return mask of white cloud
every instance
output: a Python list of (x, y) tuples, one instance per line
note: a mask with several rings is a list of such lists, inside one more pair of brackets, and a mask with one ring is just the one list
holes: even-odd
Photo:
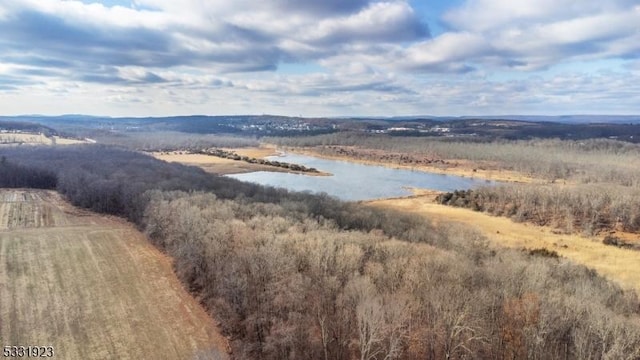
[(482, 32), (516, 25), (526, 27), (531, 24), (544, 23), (551, 23), (571, 18), (580, 18), (586, 16), (628, 10), (638, 3), (634, 0), (528, 0), (467, 0), (461, 7), (453, 9), (444, 15), (444, 19), (455, 29)]
[(302, 33), (302, 38), (315, 43), (320, 42), (342, 42), (346, 40), (366, 41), (391, 42), (406, 40), (414, 40), (423, 35), (420, 25), (413, 10), (406, 2), (380, 2), (372, 4), (358, 13), (345, 17), (339, 17), (322, 20), (315, 26), (307, 27), (306, 31)]
[(491, 52), (490, 46), (482, 35), (466, 32), (459, 32), (455, 33), (446, 33), (431, 40), (413, 45), (406, 50), (405, 55), (400, 62), (402, 66), (412, 69), (420, 69), (440, 71), (463, 72), (467, 70), (470, 66), (464, 63), (467, 61)]
[[(491, 70), (509, 69), (530, 71), (541, 70), (561, 63), (622, 57), (640, 57), (640, 6), (637, 1), (619, 0), (605, 2), (592, 0), (577, 1), (573, 0), (468, 0), (459, 8), (450, 11), (443, 16), (452, 29), (432, 39), (416, 42), (406, 48), (401, 47), (376, 59), (378, 64), (393, 64), (397, 68), (437, 73), (442, 72), (462, 73), (480, 68)], [(392, 63), (394, 57), (401, 60)]]

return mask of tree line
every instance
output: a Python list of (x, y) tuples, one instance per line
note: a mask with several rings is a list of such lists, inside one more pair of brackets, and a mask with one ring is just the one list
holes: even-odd
[(13, 188), (28, 188), (51, 189), (55, 189), (57, 185), (57, 178), (54, 172), (37, 168), (29, 167), (20, 165), (7, 160), (6, 156), (0, 156), (0, 187)]
[(595, 184), (567, 187), (547, 185), (520, 184), (507, 186), (485, 187), (473, 190), (464, 190), (441, 194), (436, 199), (439, 203), (449, 205), (468, 208), (489, 213), (493, 215), (508, 217), (519, 222), (528, 222), (543, 226), (552, 226), (566, 233), (581, 232), (590, 235), (613, 231), (640, 232), (640, 202), (632, 200), (640, 198), (640, 189), (630, 189), (620, 186)]
[(174, 131), (159, 130), (157, 131), (139, 131), (115, 132), (103, 130), (86, 130), (80, 132), (83, 136), (97, 140), (99, 143), (121, 147), (133, 150), (152, 151), (197, 150), (214, 147), (225, 148), (234, 148), (258, 146), (259, 142), (255, 138), (247, 136), (238, 136), (219, 134), (208, 134), (186, 133)]
[(264, 159), (246, 156), (242, 156), (233, 151), (216, 148), (210, 148), (206, 149), (191, 151), (191, 153), (206, 155), (229, 159), (237, 161), (242, 161), (253, 164), (257, 164), (289, 169), (293, 171), (309, 173), (319, 173), (319, 171), (313, 167), (309, 168), (305, 166), (297, 164)]

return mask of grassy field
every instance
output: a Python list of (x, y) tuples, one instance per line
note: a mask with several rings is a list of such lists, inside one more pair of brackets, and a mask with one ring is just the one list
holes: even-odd
[(101, 216), (71, 207), (54, 192), (25, 190), (0, 190), (0, 345), (50, 345), (55, 347), (56, 357), (64, 359), (221, 359), (227, 358), (227, 345), (211, 318), (183, 288), (173, 273), (170, 260), (150, 244), (143, 235), (130, 225), (116, 218)]
[(640, 252), (604, 245), (601, 238), (570, 234), (558, 234), (553, 228), (514, 222), (508, 218), (492, 216), (481, 212), (477, 212), (467, 209), (437, 204), (433, 200), (435, 193), (427, 191), (420, 193), (418, 190), (418, 196), (403, 198), (380, 200), (368, 202), (373, 206), (396, 209), (415, 213), (423, 215), (437, 222), (446, 222), (461, 223), (469, 225), (483, 233), (497, 245), (516, 248), (537, 249), (543, 248), (554, 251), (564, 257), (593, 269), (627, 289), (633, 289), (640, 293), (640, 272), (637, 267), (640, 262)]
[(0, 133), (0, 145), (32, 144), (33, 145), (68, 145), (86, 143), (86, 141), (61, 137), (57, 136), (48, 137), (42, 134), (22, 133)]

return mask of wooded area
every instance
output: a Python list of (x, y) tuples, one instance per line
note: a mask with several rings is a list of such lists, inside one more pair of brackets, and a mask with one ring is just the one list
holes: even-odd
[(440, 359), (444, 358), (633, 359), (640, 357), (640, 303), (635, 293), (624, 291), (590, 270), (544, 252), (526, 252), (490, 248), (481, 236), (460, 227), (434, 226), (419, 217), (379, 210), (321, 195), (303, 194), (249, 184), (209, 174), (194, 167), (165, 163), (140, 153), (93, 145), (62, 148), (0, 149), (9, 163), (56, 176), (56, 188), (73, 203), (97, 211), (124, 216), (142, 228), (157, 246), (174, 258), (176, 272), (188, 288), (213, 313), (232, 342), (235, 359), (274, 359), (293, 358), (326, 359)]

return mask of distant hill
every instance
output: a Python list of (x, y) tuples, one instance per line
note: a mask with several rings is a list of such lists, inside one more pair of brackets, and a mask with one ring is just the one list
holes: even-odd
[(511, 115), (489, 116), (440, 116), (419, 115), (415, 116), (402, 116), (400, 117), (376, 118), (381, 120), (406, 121), (426, 119), (438, 121), (470, 120), (474, 119), (489, 120), (513, 120), (539, 122), (551, 122), (573, 124), (606, 123), (623, 123), (627, 124), (631, 123), (636, 124), (640, 123), (640, 115), (564, 115), (556, 116), (534, 115)]
[(17, 131), (33, 133), (41, 133), (48, 136), (58, 135), (55, 129), (36, 123), (24, 121), (20, 121), (4, 120), (0, 117), (0, 130)]
[(452, 117), (430, 116), (327, 118), (308, 118), (271, 115), (249, 115), (215, 116), (199, 115), (159, 117), (123, 117), (117, 118), (80, 115), (46, 116), (34, 115), (0, 117), (0, 122), (15, 127), (31, 127), (33, 132), (57, 132), (84, 137), (91, 137), (97, 134), (113, 134), (136, 133), (160, 131), (174, 131), (186, 133), (239, 135), (257, 137), (273, 136), (278, 137), (304, 136), (345, 132), (365, 132), (398, 136), (443, 137), (472, 137), (480, 139), (512, 139), (557, 138), (575, 140), (597, 138), (607, 138), (636, 142), (640, 141), (640, 115), (576, 115), (554, 116), (519, 115), (491, 116), (472, 116)]

